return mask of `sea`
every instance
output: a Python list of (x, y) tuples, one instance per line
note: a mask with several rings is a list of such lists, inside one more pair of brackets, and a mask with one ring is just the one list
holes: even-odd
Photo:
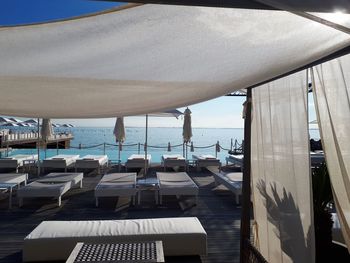
[[(113, 127), (75, 127), (71, 128), (55, 128), (53, 132), (58, 133), (69, 132), (73, 134), (74, 138), (71, 142), (71, 149), (40, 149), (40, 159), (44, 159), (59, 154), (78, 154), (82, 157), (86, 155), (107, 155), (109, 159), (115, 162), (119, 159), (119, 153), (113, 133)], [(187, 149), (187, 158), (192, 159), (192, 154), (210, 154), (217, 157), (224, 163), (227, 156), (228, 152), (236, 142), (241, 145), (244, 136), (244, 132), (242, 128), (192, 128), (193, 135), (192, 140), (194, 151), (192, 152), (189, 142)], [(173, 128), (155, 127), (148, 127), (148, 154), (151, 154), (151, 162), (160, 163), (162, 154), (177, 154), (186, 155), (186, 150), (184, 151), (182, 140), (182, 128), (178, 127)], [(120, 154), (120, 161), (125, 162), (130, 155), (139, 153), (144, 154), (145, 135), (146, 131), (144, 127), (126, 127), (126, 139), (122, 147)], [(13, 149), (8, 155), (23, 154), (37, 154), (37, 149)], [(319, 133), (318, 129), (309, 129), (310, 138), (319, 139)], [(217, 141), (221, 147), (220, 152), (216, 152), (216, 147)], [(170, 143), (170, 149), (167, 148)]]

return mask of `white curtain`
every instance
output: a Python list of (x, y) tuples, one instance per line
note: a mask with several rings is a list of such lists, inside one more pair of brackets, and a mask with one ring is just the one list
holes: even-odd
[(255, 242), (264, 257), (271, 263), (283, 263), (290, 262), (307, 263), (314, 262), (314, 236), (311, 189), (308, 131), (307, 90), (306, 71), (277, 80), (253, 89), (252, 134), (252, 190), (254, 207), (255, 227)]
[(313, 70), (313, 85), (314, 97), (319, 127), (324, 151), (332, 185), (334, 199), (341, 228), (347, 246), (350, 252), (350, 85), (350, 55), (348, 55), (315, 67)]

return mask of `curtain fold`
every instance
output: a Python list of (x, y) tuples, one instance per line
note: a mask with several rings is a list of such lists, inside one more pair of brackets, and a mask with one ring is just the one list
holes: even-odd
[(279, 80), (274, 81), (254, 89), (253, 94), (252, 137), (252, 189), (254, 209), (256, 245), (268, 262), (303, 262), (307, 263), (314, 262), (314, 235), (310, 170), (309, 151), (308, 124), (307, 99), (307, 83), (306, 72), (301, 72)]
[(338, 59), (325, 63), (315, 67), (312, 72), (313, 88), (315, 105), (321, 137), (327, 165), (331, 181), (334, 199), (341, 228), (344, 239), (349, 251), (350, 251), (350, 143), (350, 94), (350, 75), (349, 71), (350, 67), (350, 56), (348, 55)]

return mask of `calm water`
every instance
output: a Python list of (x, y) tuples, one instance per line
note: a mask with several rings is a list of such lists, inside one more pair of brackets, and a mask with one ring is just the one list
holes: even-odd
[[(113, 134), (113, 128), (79, 127), (74, 128), (55, 130), (55, 132), (59, 132), (68, 131), (74, 133), (74, 138), (71, 142), (72, 149), (57, 149), (50, 149), (46, 151), (46, 158), (58, 154), (78, 154), (82, 156), (89, 154), (100, 155), (106, 153), (110, 160), (118, 160), (118, 151), (116, 146), (105, 145), (95, 146), (104, 143), (111, 144), (115, 144), (115, 138)], [(171, 152), (167, 152), (168, 141), (172, 146), (182, 144), (182, 128), (148, 128), (148, 153), (152, 155), (152, 162), (160, 162), (162, 154), (175, 154), (173, 153), (183, 154), (183, 150), (182, 146), (178, 147), (171, 147)], [(222, 148), (229, 149), (231, 144), (231, 138), (234, 142), (236, 138), (241, 144), (243, 137), (243, 129), (224, 129), (194, 128), (192, 140), (195, 147), (203, 147), (215, 144), (218, 140)], [(145, 139), (145, 128), (126, 128), (126, 139), (120, 156), (123, 163), (130, 155), (138, 152), (138, 146), (126, 146), (132, 144), (144, 143)], [(192, 154), (211, 154), (215, 156), (215, 146), (207, 148), (195, 148), (195, 152), (190, 152), (190, 148), (188, 148), (188, 158), (192, 159)], [(11, 155), (22, 153), (37, 153), (36, 149), (16, 149), (11, 152)], [(224, 163), (228, 151), (222, 150), (218, 154), (218, 158)], [(319, 135), (318, 130), (312, 129), (310, 133), (311, 138), (319, 139)], [(45, 152), (42, 150), (40, 154), (41, 159), (45, 158)], [(142, 146), (139, 153), (144, 153)], [(81, 144), (81, 149), (78, 148)], [(150, 147), (154, 146), (158, 148)], [(87, 149), (86, 147), (92, 147)]]

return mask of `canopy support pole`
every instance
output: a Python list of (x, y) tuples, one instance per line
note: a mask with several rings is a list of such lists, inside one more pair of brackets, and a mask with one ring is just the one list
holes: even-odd
[(147, 152), (148, 142), (148, 114), (146, 114), (146, 125), (145, 140), (145, 164), (144, 175), (146, 176), (148, 168)]
[(251, 194), (251, 190), (250, 186), (251, 178), (251, 121), (252, 99), (252, 88), (248, 88), (247, 90), (246, 107), (244, 127), (244, 144), (243, 175), (242, 191), (242, 195), (241, 226), (241, 230), (240, 237), (241, 235), (240, 246), (240, 262), (245, 263), (247, 260), (245, 256), (247, 255), (247, 248), (245, 242), (250, 239), (250, 224)]
[(37, 171), (37, 175), (40, 176), (40, 120), (38, 117), (37, 122), (37, 149), (38, 158)]

